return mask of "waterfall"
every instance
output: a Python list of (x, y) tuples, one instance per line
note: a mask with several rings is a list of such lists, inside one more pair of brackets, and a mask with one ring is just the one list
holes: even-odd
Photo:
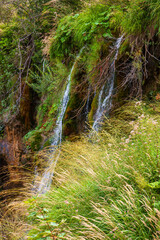
[(93, 130), (98, 131), (100, 125), (100, 121), (102, 121), (102, 116), (108, 114), (111, 107), (112, 101), (112, 96), (114, 87), (115, 71), (115, 61), (116, 61), (118, 56), (118, 52), (120, 47), (123, 36), (123, 35), (119, 38), (118, 38), (115, 44), (115, 50), (116, 52), (113, 60), (110, 67), (110, 74), (108, 78), (106, 84), (105, 82), (101, 89), (99, 94), (98, 101), (98, 107), (96, 113), (94, 117), (94, 121), (93, 126), (92, 125)]
[(59, 153), (56, 157), (55, 154), (55, 152), (57, 148), (57, 146), (61, 144), (62, 138), (62, 130), (63, 120), (67, 107), (69, 100), (70, 89), (72, 76), (73, 72), (75, 68), (76, 64), (80, 57), (84, 48), (84, 46), (80, 51), (76, 58), (72, 67), (69, 75), (67, 80), (67, 84), (64, 93), (61, 103), (60, 107), (59, 114), (58, 118), (56, 122), (56, 126), (54, 132), (54, 136), (52, 144), (53, 149), (51, 152), (51, 156), (48, 161), (48, 165), (53, 167), (52, 168), (51, 170), (48, 166), (46, 169), (42, 177), (40, 184), (38, 188), (38, 193), (42, 194), (48, 191), (49, 190), (54, 172), (55, 167), (59, 157)]

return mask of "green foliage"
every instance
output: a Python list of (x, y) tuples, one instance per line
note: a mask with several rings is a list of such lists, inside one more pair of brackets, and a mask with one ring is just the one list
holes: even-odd
[[(37, 127), (26, 135), (25, 136), (25, 142), (30, 149), (34, 150), (38, 150), (40, 147), (41, 142), (42, 144), (42, 139), (39, 139), (41, 132), (44, 136), (45, 135), (53, 131), (56, 121), (59, 106), (63, 92), (64, 86), (64, 82), (66, 79), (68, 75), (68, 71), (64, 64), (63, 64), (57, 60), (53, 66), (51, 67), (47, 61), (48, 60), (44, 60), (42, 71), (40, 67), (36, 66), (35, 67), (35, 71), (30, 71), (30, 77), (28, 82), (27, 80), (27, 83), (34, 91), (38, 93), (41, 102), (39, 104), (37, 110), (36, 121), (37, 119)], [(49, 143), (44, 145), (46, 146), (51, 142), (49, 141), (47, 142)]]
[(150, 32), (150, 28), (153, 27), (156, 29), (160, 28), (159, 27), (159, 20), (158, 16), (160, 15), (159, 0), (153, 0), (155, 1), (149, 0), (145, 1), (141, 0), (135, 0), (131, 1), (127, 4), (123, 4), (123, 0), (118, 6), (113, 6), (113, 17), (111, 21), (113, 25), (117, 28), (121, 27), (122, 31), (126, 32), (125, 33), (137, 35), (146, 32), (149, 36)]
[(0, 98), (1, 102), (0, 107), (0, 111), (1, 111), (9, 106), (11, 107), (9, 108), (13, 108), (14, 101), (13, 100), (14, 94), (13, 94), (17, 87), (16, 83), (16, 79), (15, 76), (17, 73), (16, 64), (17, 66), (16, 53), (16, 49), (17, 39), (15, 35), (15, 33), (18, 29), (18, 25), (15, 23), (8, 26), (9, 25), (1, 25), (2, 32), (0, 34)]
[(72, 47), (73, 49), (72, 42), (72, 26), (74, 19), (77, 16), (68, 16), (64, 18), (63, 18), (60, 22), (57, 29), (56, 34), (52, 43), (50, 50), (50, 54), (51, 58), (54, 58), (56, 56), (62, 56), (71, 52)]
[(5, 1), (1, 1), (0, 4), (0, 23), (3, 22), (9, 22), (12, 17), (12, 14), (14, 14), (14, 10), (11, 5), (12, 4), (6, 4)]
[(81, 47), (84, 46), (85, 43), (90, 43), (93, 38), (94, 36), (95, 38), (95, 34), (100, 33), (105, 37), (111, 37), (111, 33), (109, 29), (109, 26), (110, 10), (107, 6), (99, 4), (96, 5), (87, 9), (79, 15), (76, 21), (75, 20), (74, 31), (74, 36), (75, 42), (78, 42)]
[(156, 182), (149, 183), (148, 186), (153, 189), (160, 189), (160, 181), (156, 181)]
[(98, 4), (97, 4), (86, 9), (79, 14), (68, 16), (62, 19), (59, 24), (54, 37), (53, 40), (51, 47), (50, 52), (51, 57), (53, 58), (56, 56), (62, 56), (67, 55), (76, 49), (79, 48), (79, 49), (86, 44), (90, 44), (95, 36), (100, 33), (105, 37), (111, 37), (111, 33), (109, 29), (109, 24), (110, 10), (106, 5)]
[[(38, 214), (36, 211), (31, 213), (27, 218), (34, 219), (35, 222), (36, 220), (37, 225), (39, 225), (41, 226), (39, 230), (38, 231), (34, 229), (30, 231), (28, 239), (33, 240), (48, 239), (53, 239), (53, 237), (55, 237), (60, 240), (63, 239), (64, 239), (65, 234), (62, 232), (57, 232), (57, 228), (60, 228), (62, 224), (63, 226), (63, 221), (59, 224), (58, 224), (52, 220), (48, 217), (48, 209), (44, 208), (40, 208)], [(30, 202), (33, 204), (35, 204), (35, 202), (33, 201)], [(27, 202), (28, 203), (31, 201)]]
[(159, 0), (152, 0), (150, 4), (151, 14), (152, 19), (154, 22), (155, 29), (156, 28), (158, 28), (158, 33), (160, 33), (160, 4)]
[(43, 98), (47, 95), (48, 92), (56, 91), (55, 90), (57, 86), (57, 82), (54, 79), (54, 75), (53, 70), (49, 65), (49, 64), (45, 62), (45, 59), (43, 63), (43, 67), (42, 71), (37, 65), (36, 67), (36, 71), (32, 72), (31, 70), (30, 76), (32, 80), (32, 83), (27, 82), (28, 85)]
[(36, 130), (33, 130), (29, 132), (24, 136), (24, 140), (27, 148), (29, 149), (29, 147), (32, 151), (36, 151), (40, 150), (42, 141), (41, 131), (37, 130), (39, 129), (34, 129)]
[(91, 44), (89, 48), (89, 54), (87, 54), (87, 59), (86, 61), (87, 65), (86, 63), (87, 71), (88, 73), (93, 70), (93, 69), (96, 65), (100, 59), (100, 54), (102, 47), (102, 46), (104, 43), (103, 39), (99, 36), (95, 37)]
[(127, 9), (127, 12), (122, 23), (122, 25), (125, 30), (126, 31), (130, 33), (139, 33), (143, 32), (150, 23), (150, 13), (148, 5), (149, 4), (143, 1), (138, 0), (134, 1), (133, 1), (132, 5)]
[(12, 117), (10, 113), (17, 113), (20, 105), (21, 95), (21, 91), (23, 93), (22, 84), (24, 87), (25, 78), (27, 79), (29, 70), (31, 67), (33, 71), (37, 71), (34, 69), (34, 65), (38, 65), (40, 68), (42, 56), (42, 36), (50, 31), (55, 21), (52, 14), (56, 12), (55, 6), (51, 6), (46, 3), (50, 2), (48, 0), (22, 1), (16, 0), (9, 3), (6, 7), (2, 4), (5, 9), (9, 7), (13, 10), (13, 14), (8, 24), (1, 24), (0, 29), (0, 97), (1, 103), (0, 110), (2, 113), (7, 112), (8, 118), (9, 119)]

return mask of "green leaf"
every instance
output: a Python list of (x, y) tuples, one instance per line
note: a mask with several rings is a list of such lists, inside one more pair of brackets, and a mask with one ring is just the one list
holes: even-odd
[(44, 216), (42, 215), (37, 215), (37, 218), (40, 219), (44, 219)]
[(158, 182), (149, 183), (148, 186), (153, 189), (159, 189), (160, 187), (160, 181), (156, 181)]
[(63, 238), (65, 235), (65, 233), (62, 233), (58, 234), (58, 237)]
[[(44, 213), (45, 212), (49, 212), (49, 210), (45, 208), (43, 208)], [(55, 103), (54, 105), (56, 105)]]
[(66, 39), (63, 37), (59, 40), (63, 43), (64, 43)]
[(109, 37), (110, 39), (111, 35), (109, 33), (105, 33), (104, 32), (103, 37), (107, 37), (108, 38)]
[(58, 227), (56, 226), (60, 225), (55, 222), (50, 222), (49, 225), (53, 227)]

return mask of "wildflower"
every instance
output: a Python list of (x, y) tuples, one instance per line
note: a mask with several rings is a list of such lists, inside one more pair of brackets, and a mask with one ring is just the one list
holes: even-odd
[(141, 101), (137, 101), (135, 104), (135, 106), (140, 106), (141, 105)]
[(143, 113), (142, 115), (138, 117), (138, 119), (142, 119), (146, 117), (145, 116)]
[(105, 181), (109, 184), (110, 182), (110, 177), (108, 177), (109, 178)]
[(69, 201), (67, 200), (65, 200), (64, 203), (69, 204)]
[(125, 143), (129, 143), (129, 139), (130, 141), (129, 137), (128, 139), (126, 139)]
[(136, 131), (138, 128), (138, 124), (134, 125), (133, 131), (134, 129)]

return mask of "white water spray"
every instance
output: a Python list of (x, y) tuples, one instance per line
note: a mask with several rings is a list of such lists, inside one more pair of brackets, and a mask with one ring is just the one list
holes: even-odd
[(55, 152), (58, 145), (60, 145), (62, 140), (62, 130), (63, 120), (67, 107), (69, 100), (70, 90), (72, 75), (75, 68), (76, 64), (80, 57), (84, 48), (85, 47), (83, 47), (76, 58), (74, 63), (71, 69), (69, 76), (68, 76), (66, 88), (64, 92), (63, 99), (62, 98), (60, 109), (58, 118), (56, 122), (56, 127), (54, 131), (54, 136), (52, 144), (53, 148), (53, 149), (51, 152), (51, 156), (48, 161), (48, 165), (51, 167), (47, 167), (44, 173), (39, 186), (38, 189), (38, 193), (42, 194), (46, 192), (50, 189), (50, 184), (51, 186), (52, 179), (54, 172), (55, 167), (59, 157), (59, 154), (56, 156)]
[(112, 63), (110, 67), (110, 74), (109, 78), (108, 78), (106, 83), (103, 85), (99, 94), (98, 103), (98, 107), (96, 113), (94, 117), (94, 121), (93, 126), (92, 125), (93, 130), (98, 131), (100, 125), (100, 121), (102, 121), (102, 117), (103, 115), (107, 115), (111, 107), (112, 101), (112, 97), (114, 85), (115, 73), (115, 61), (116, 61), (118, 56), (118, 52), (120, 47), (123, 36), (123, 34), (121, 37), (117, 39), (115, 46), (115, 48), (116, 52)]

